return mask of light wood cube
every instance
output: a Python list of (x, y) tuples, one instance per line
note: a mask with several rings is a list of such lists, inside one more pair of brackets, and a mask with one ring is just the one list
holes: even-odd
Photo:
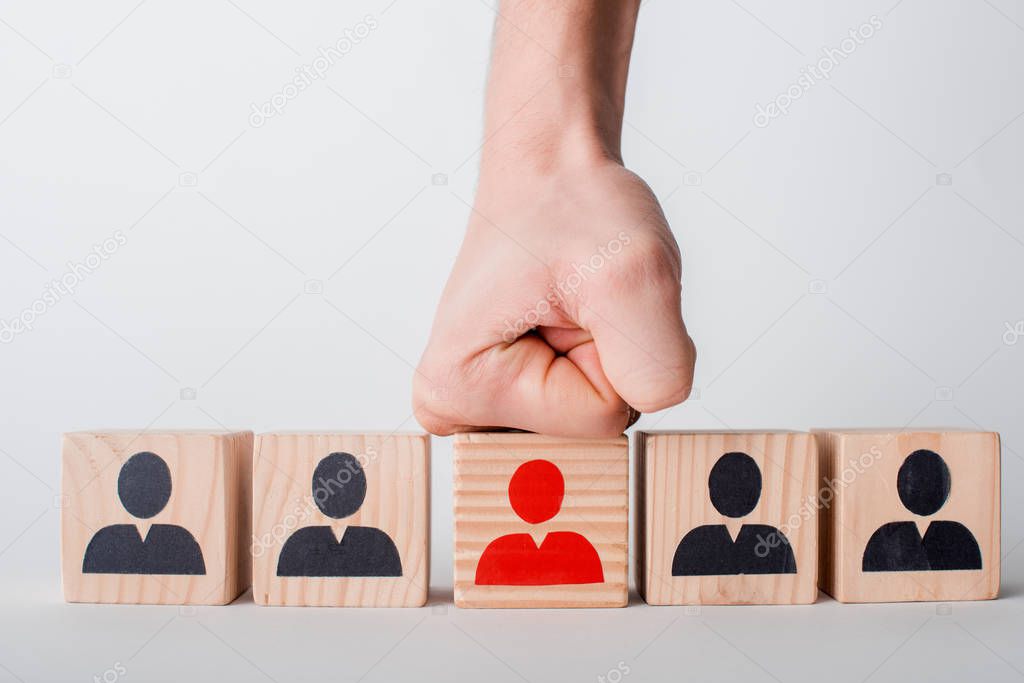
[(470, 433), (455, 436), (455, 475), (454, 594), (457, 607), (623, 607), (628, 600), (628, 450), (626, 437), (592, 440), (569, 439), (522, 433)]
[(642, 597), (651, 605), (718, 604), (811, 604), (817, 599), (817, 465), (814, 439), (810, 434), (790, 432), (648, 432), (636, 434), (637, 586)]
[(816, 432), (821, 456), (821, 494), (823, 505), (821, 558), (821, 588), (841, 602), (945, 601), (992, 599), (998, 595), (1000, 571), (1000, 444), (998, 434), (964, 431), (845, 430)]
[(429, 579), (429, 533), (430, 441), (425, 434), (349, 433), (275, 433), (257, 435), (254, 465), (253, 595), (259, 605), (374, 607), (418, 607), (427, 603)]
[(250, 517), (252, 432), (157, 432), (103, 431), (64, 434), (62, 448), (62, 575), (65, 599), (70, 602), (184, 604), (228, 604), (250, 585)]

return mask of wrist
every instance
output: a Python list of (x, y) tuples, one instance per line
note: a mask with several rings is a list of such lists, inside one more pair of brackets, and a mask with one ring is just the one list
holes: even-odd
[(534, 79), (527, 85), (520, 82), (493, 81), (488, 96), (488, 114), (485, 127), (485, 142), (481, 155), (481, 185), (491, 180), (507, 181), (508, 173), (547, 176), (564, 171), (575, 171), (610, 162), (622, 164), (620, 146), (625, 87), (593, 79), (569, 66), (567, 72), (550, 74), (546, 80)]
[(556, 125), (554, 118), (549, 121), (530, 121), (528, 125), (510, 125), (494, 135), (488, 142), (488, 148), (481, 156), (479, 185), (482, 191), (493, 184), (506, 185), (512, 178), (533, 177), (543, 178), (566, 173), (577, 173), (607, 163), (622, 164), (618, 132), (609, 131), (609, 126), (590, 119), (562, 121)]

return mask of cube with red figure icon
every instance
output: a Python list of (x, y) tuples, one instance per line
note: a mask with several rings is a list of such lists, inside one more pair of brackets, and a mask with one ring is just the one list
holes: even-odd
[(593, 440), (560, 438), (524, 433), (471, 433), (455, 437), (455, 604), (460, 607), (619, 607), (627, 603), (628, 523), (628, 451), (626, 437)]

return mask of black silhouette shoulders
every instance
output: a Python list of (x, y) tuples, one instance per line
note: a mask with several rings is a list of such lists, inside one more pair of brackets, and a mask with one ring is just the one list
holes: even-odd
[(982, 560), (980, 548), (973, 534), (965, 525), (955, 521), (935, 521), (930, 524), (925, 534), (923, 541), (931, 569), (938, 570), (982, 569)]
[(930, 523), (923, 540), (914, 521), (884, 523), (869, 539), (863, 557), (862, 570), (866, 572), (949, 570), (974, 570), (982, 568), (981, 552), (976, 539), (967, 527), (957, 521), (935, 521)]
[(87, 547), (83, 562), (83, 573), (196, 575), (206, 574), (204, 560), (198, 543), (186, 529), (175, 525), (157, 524), (152, 525), (144, 541), (141, 537), (138, 528), (131, 524), (118, 524), (102, 528), (93, 537)]
[(278, 562), (277, 575), (288, 577), (393, 577), (402, 576), (400, 556), (392, 540), (385, 532), (373, 527), (348, 526), (340, 542), (336, 541), (333, 531), (330, 526), (312, 526), (300, 529), (293, 533), (283, 545)]
[(695, 528), (686, 534), (677, 546), (672, 565), (672, 576), (756, 574), (776, 574), (797, 573), (796, 561), (788, 540), (782, 532), (769, 525), (744, 523), (734, 543), (725, 525), (706, 525)]

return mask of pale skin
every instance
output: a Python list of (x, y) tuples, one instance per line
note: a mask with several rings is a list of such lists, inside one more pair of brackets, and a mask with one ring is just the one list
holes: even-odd
[(642, 413), (661, 410), (686, 400), (691, 388), (696, 353), (681, 316), (681, 255), (658, 201), (644, 181), (623, 166), (620, 147), (626, 81), (639, 0), (504, 0), (499, 6), (485, 107), (485, 135), (478, 188), (464, 240), (440, 301), (429, 341), (414, 378), (413, 399), (417, 420), (433, 434), (508, 427), (560, 436), (598, 437), (618, 435)]

